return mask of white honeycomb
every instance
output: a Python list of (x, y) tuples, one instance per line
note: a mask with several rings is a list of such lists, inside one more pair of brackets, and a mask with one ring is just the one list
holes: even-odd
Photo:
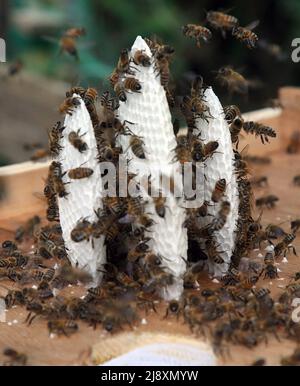
[[(147, 67), (132, 65), (132, 68), (135, 72), (135, 78), (139, 80), (142, 88), (140, 93), (127, 93), (127, 102), (121, 102), (118, 113), (121, 121), (125, 120), (135, 123), (129, 125), (132, 132), (141, 137), (144, 143), (145, 159), (139, 159), (133, 154), (129, 146), (130, 136), (121, 136), (119, 141), (129, 161), (129, 171), (136, 173), (139, 177), (146, 175), (151, 175), (151, 186), (158, 188), (158, 177), (160, 172), (167, 177), (174, 176), (178, 184), (180, 180), (179, 165), (173, 161), (176, 144), (170, 113), (164, 89), (160, 83), (160, 78), (153, 59), (151, 66)], [(175, 198), (170, 195), (166, 202), (166, 213), (164, 218), (158, 217), (151, 198), (146, 206), (146, 212), (150, 214), (155, 223), (151, 228), (149, 235), (152, 241), (151, 248), (162, 257), (164, 268), (174, 275), (175, 283), (164, 290), (162, 295), (166, 299), (178, 298), (181, 294), (183, 289), (183, 277), (186, 267), (185, 259), (187, 255), (187, 234), (183, 224), (185, 220), (185, 210), (179, 206)], [(152, 59), (152, 55), (148, 46), (142, 38), (138, 35), (131, 49), (131, 56), (133, 56), (136, 50), (143, 50)]]
[[(239, 202), (238, 195), (238, 190), (235, 171), (233, 163), (234, 156), (232, 146), (230, 133), (228, 125), (224, 118), (223, 108), (218, 98), (213, 91), (211, 87), (205, 90), (204, 99), (208, 107), (213, 118), (209, 118), (208, 121), (197, 119), (194, 134), (200, 134), (205, 144), (210, 141), (218, 141), (219, 145), (216, 153), (211, 157), (205, 161), (204, 174), (208, 177), (203, 179), (204, 183), (204, 199), (211, 202), (211, 195), (217, 181), (222, 178), (225, 178), (227, 183), (225, 198), (231, 203), (231, 211), (224, 226), (221, 230), (214, 233), (216, 240), (219, 245), (218, 250), (224, 251), (221, 255), (225, 263), (220, 265), (209, 262), (210, 271), (216, 276), (222, 276), (227, 270), (235, 244), (236, 230), (236, 225), (238, 217), (238, 206)], [(218, 212), (220, 207), (220, 202), (209, 207), (209, 213), (215, 216)], [(210, 215), (202, 219), (203, 226), (208, 224), (212, 218)]]
[[(72, 115), (66, 115), (64, 125), (63, 137), (61, 140), (62, 149), (58, 158), (62, 165), (62, 170), (66, 173), (63, 179), (67, 184), (66, 189), (69, 194), (64, 198), (58, 198), (60, 221), (64, 240), (71, 263), (88, 271), (94, 278), (95, 284), (99, 282), (101, 278), (101, 274), (99, 270), (105, 262), (106, 257), (103, 237), (89, 241), (75, 242), (71, 240), (70, 233), (79, 220), (87, 219), (94, 222), (97, 218), (94, 210), (102, 206), (102, 201), (101, 197), (102, 187), (99, 163), (97, 161), (97, 149), (96, 142), (90, 116), (82, 99), (77, 94), (72, 95), (80, 100), (80, 106), (74, 109)], [(79, 129), (83, 139), (86, 143), (89, 149), (81, 153), (69, 142), (68, 137), (69, 133), (73, 131), (77, 132)], [(80, 167), (88, 167), (94, 170), (93, 174), (90, 177), (76, 180), (70, 180), (67, 174), (69, 169)]]

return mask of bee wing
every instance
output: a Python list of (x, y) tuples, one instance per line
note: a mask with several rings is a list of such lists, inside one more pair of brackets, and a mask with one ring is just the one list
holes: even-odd
[(260, 22), (259, 20), (256, 20), (252, 22), (245, 27), (244, 28), (249, 30), (253, 30), (254, 29), (258, 26)]

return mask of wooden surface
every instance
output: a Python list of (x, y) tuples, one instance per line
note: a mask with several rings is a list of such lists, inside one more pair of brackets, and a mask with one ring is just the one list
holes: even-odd
[[(66, 365), (90, 363), (89, 354), (93, 346), (104, 339), (109, 346), (111, 334), (103, 332), (100, 328), (94, 330), (83, 323), (79, 323), (80, 331), (71, 337), (49, 337), (45, 321), (38, 317), (29, 328), (24, 322), (27, 312), (23, 308), (17, 307), (6, 312), (6, 322), (0, 322), (0, 363), (3, 359), (2, 352), (5, 347), (10, 346), (27, 354), (29, 364)], [(256, 198), (270, 193), (275, 194), (281, 199), (275, 209), (265, 210), (263, 214), (263, 223), (267, 224), (271, 222), (275, 224), (283, 223), (282, 227), (288, 231), (290, 219), (300, 218), (300, 188), (295, 187), (292, 183), (293, 176), (300, 173), (300, 155), (287, 155), (283, 149), (288, 138), (282, 131), (292, 132), (300, 119), (300, 113), (294, 106), (291, 111), (284, 111), (277, 116), (262, 121), (274, 120), (274, 126), (280, 131), (279, 140), (280, 145), (262, 146), (259, 139), (251, 139), (250, 154), (271, 155), (273, 161), (270, 165), (255, 167), (252, 171), (252, 175), (267, 175), (269, 180), (269, 187), (254, 190)], [(12, 179), (9, 189), (15, 196), (14, 202), (6, 201), (12, 209), (11, 216), (2, 205), (0, 216), (1, 221), (0, 242), (12, 236), (11, 231), (28, 218), (30, 214), (43, 213), (43, 201), (39, 200), (37, 206), (28, 207), (26, 199), (43, 188), (42, 178), (46, 173), (46, 165), (40, 165), (36, 170), (36, 175), (29, 174), (25, 178), (22, 173), (18, 174)], [(229, 365), (248, 365), (258, 358), (265, 357), (268, 364), (279, 364), (282, 357), (291, 354), (296, 344), (283, 338), (280, 343), (271, 337), (267, 345), (262, 344), (252, 350), (239, 346), (230, 346), (230, 357), (219, 358), (219, 363)], [(148, 324), (140, 324), (134, 331), (138, 333), (143, 331), (164, 332), (192, 336), (187, 325), (183, 323), (182, 319), (164, 319), (165, 311), (165, 303), (158, 308), (158, 314), (152, 312), (144, 316)], [(274, 295), (278, 294), (282, 291), (282, 287), (288, 284), (292, 276), (296, 271), (300, 271), (300, 258), (289, 254), (287, 264), (279, 260), (280, 278), (272, 281), (261, 279), (257, 286), (268, 286)], [(200, 281), (200, 289), (218, 286), (204, 273)], [(69, 294), (84, 294), (85, 288), (74, 286), (65, 290)], [(0, 281), (0, 295), (5, 296), (8, 283)], [(22, 200), (19, 196), (21, 191), (23, 196), (23, 184), (27, 181), (29, 185), (22, 205)], [(300, 255), (300, 239), (299, 235), (294, 244)], [(7, 180), (10, 175), (4, 176), (0, 168), (0, 175)], [(280, 126), (285, 116), (284, 127)], [(260, 252), (255, 250), (254, 255)]]

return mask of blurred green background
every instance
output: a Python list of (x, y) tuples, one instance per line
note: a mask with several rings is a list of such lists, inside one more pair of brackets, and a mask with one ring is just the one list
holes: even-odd
[[(115, 64), (121, 49), (130, 46), (138, 34), (150, 37), (154, 33), (176, 49), (176, 54), (172, 62), (172, 81), (178, 95), (182, 95), (187, 91), (190, 81), (196, 73), (203, 75), (207, 84), (213, 85), (224, 104), (238, 102), (243, 111), (264, 107), (269, 104), (269, 100), (276, 97), (278, 87), (285, 85), (300, 85), (300, 64), (296, 64), (291, 61), (291, 41), (296, 37), (300, 37), (300, 0), (253, 0), (249, 1), (181, 0), (60, 0), (0, 0), (0, 36), (7, 39), (7, 55), (10, 62), (20, 57), (24, 62), (24, 69), (35, 74), (41, 74), (51, 79), (66, 81), (70, 85), (80, 84), (92, 86), (102, 90), (109, 87), (107, 77)], [(199, 49), (195, 47), (195, 42), (182, 36), (181, 27), (187, 23), (202, 23), (205, 18), (205, 10), (218, 9), (228, 10), (239, 19), (244, 26), (257, 19), (261, 21), (255, 32), (268, 44), (276, 44), (280, 46), (280, 54), (276, 55), (264, 48), (249, 50), (242, 44), (229, 36), (224, 40), (220, 33), (215, 32), (212, 41)], [(230, 101), (226, 91), (215, 84), (213, 71), (228, 63), (240, 70), (248, 78), (255, 81), (258, 87), (250, 91), (247, 97), (234, 96)], [(86, 27), (87, 35), (79, 40), (79, 63), (66, 54), (58, 55), (58, 44), (48, 41), (45, 37), (51, 36), (58, 41), (60, 34), (70, 26)]]

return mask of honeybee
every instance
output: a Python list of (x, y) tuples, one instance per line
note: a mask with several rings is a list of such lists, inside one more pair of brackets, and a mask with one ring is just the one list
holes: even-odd
[(114, 90), (119, 100), (123, 102), (126, 102), (127, 98), (126, 94), (125, 89), (124, 83), (120, 81), (117, 81), (114, 86)]
[(128, 252), (127, 260), (132, 262), (136, 261), (141, 258), (147, 253), (149, 249), (149, 245), (147, 244), (150, 239), (148, 237), (140, 242), (132, 249)]
[(216, 11), (208, 11), (206, 15), (206, 19), (210, 26), (215, 29), (217, 30), (221, 30), (221, 31), (224, 37), (226, 32), (227, 31), (232, 31), (233, 28), (239, 24), (239, 22), (237, 18), (224, 12)]
[(83, 220), (78, 222), (71, 232), (71, 239), (75, 242), (80, 242), (84, 240), (85, 240), (89, 241), (92, 236), (94, 232), (95, 226), (94, 224), (87, 220)]
[(252, 186), (255, 187), (264, 187), (268, 186), (268, 177), (266, 176), (258, 176), (256, 177), (252, 177), (250, 180)]
[(261, 273), (262, 275), (264, 272), (264, 279), (269, 278), (269, 279), (273, 279), (278, 278), (278, 271), (276, 266), (275, 265), (274, 255), (273, 252), (267, 252), (264, 258), (264, 263), (265, 265)]
[(229, 66), (227, 66), (219, 69), (217, 72), (216, 80), (223, 86), (227, 87), (230, 94), (234, 93), (238, 93), (245, 94), (248, 92), (249, 82), (247, 79), (245, 79), (243, 75), (234, 70)]
[(123, 82), (123, 83), (125, 90), (129, 90), (135, 92), (139, 92), (142, 88), (141, 84), (139, 82), (136, 78), (132, 77), (126, 77)]
[(273, 195), (266, 195), (268, 196), (264, 196), (258, 199), (256, 199), (256, 206), (259, 207), (266, 207), (270, 209), (275, 207), (275, 203), (280, 200), (279, 199), (277, 196)]
[(194, 39), (196, 40), (196, 44), (198, 48), (201, 48), (201, 41), (202, 39), (205, 43), (212, 38), (212, 34), (210, 30), (207, 28), (199, 25), (193, 24), (188, 24), (182, 27), (182, 31), (184, 35)]
[(166, 310), (165, 318), (166, 318), (170, 315), (176, 315), (177, 319), (179, 318), (180, 314), (182, 311), (182, 306), (181, 302), (175, 299), (170, 301), (169, 300), (168, 306)]
[(300, 186), (300, 175), (297, 175), (293, 177), (293, 182), (295, 186)]
[(293, 233), (296, 233), (300, 228), (300, 219), (296, 219), (296, 220), (291, 221), (291, 229)]
[(152, 252), (148, 252), (143, 258), (143, 262), (146, 266), (146, 267), (150, 268), (154, 266), (158, 266), (161, 265), (162, 261), (161, 257), (158, 255)]
[(50, 166), (49, 169), (50, 176), (53, 183), (54, 190), (58, 195), (60, 197), (66, 197), (68, 194), (65, 189), (66, 182), (65, 184), (63, 181), (63, 177), (66, 173), (67, 172), (62, 173), (61, 163), (56, 161), (53, 161)]
[(249, 121), (250, 122), (245, 122), (243, 125), (243, 129), (244, 129), (246, 133), (255, 134), (255, 136), (260, 136), (262, 143), (269, 142), (268, 136), (269, 137), (275, 138), (276, 137), (276, 133), (274, 129), (270, 127), (264, 125), (257, 122)]
[(9, 358), (4, 364), (6, 366), (26, 366), (28, 359), (27, 355), (23, 353), (21, 353), (12, 348), (5, 348), (3, 352), (3, 355)]
[(129, 127), (126, 125), (127, 123), (131, 124), (133, 123), (126, 120), (123, 121), (123, 124), (118, 118), (114, 118), (113, 123), (114, 124), (112, 124), (116, 134), (116, 138), (119, 135), (133, 135), (133, 134)]
[(190, 149), (190, 145), (188, 139), (186, 135), (180, 135), (176, 137), (177, 145), (175, 149), (175, 152), (174, 161), (177, 160), (182, 164), (183, 164), (192, 160), (192, 155)]
[(120, 54), (116, 69), (113, 72), (109, 78), (110, 81), (113, 87), (114, 87), (119, 80), (120, 80), (120, 76), (126, 73), (134, 75), (133, 71), (130, 68), (130, 59), (129, 54), (127, 49), (123, 49)]
[(81, 153), (87, 150), (87, 144), (80, 138), (85, 135), (85, 133), (81, 135), (79, 134), (80, 132), (80, 128), (77, 132), (73, 131), (69, 133), (68, 138), (71, 144)]
[(238, 148), (239, 140), (239, 135), (243, 127), (244, 122), (242, 118), (238, 116), (239, 117), (236, 117), (230, 125), (229, 130), (230, 130), (231, 138), (232, 143), (236, 143), (236, 148)]
[(22, 60), (20, 59), (18, 59), (12, 63), (8, 66), (8, 70), (7, 75), (10, 77), (14, 76), (20, 73), (24, 66), (24, 64)]
[(74, 109), (80, 106), (80, 102), (79, 98), (73, 97), (69, 97), (64, 100), (64, 102), (60, 105), (59, 110), (59, 112), (63, 114), (67, 114), (72, 115)]
[(49, 334), (53, 333), (59, 335), (64, 335), (68, 337), (78, 331), (78, 324), (71, 320), (51, 320), (53, 321), (48, 321), (48, 326)]
[(59, 210), (56, 197), (55, 195), (51, 197), (48, 202), (48, 207), (46, 213), (47, 220), (51, 222), (52, 221), (59, 221)]
[(223, 259), (220, 254), (223, 253), (217, 250), (217, 246), (213, 238), (209, 238), (209, 239), (205, 241), (205, 251), (209, 259), (216, 264), (222, 264), (224, 263), (224, 259)]
[(12, 256), (0, 259), (0, 268), (9, 268), (18, 267), (22, 268), (22, 267), (26, 266), (29, 260), (29, 257), (24, 255), (19, 255), (15, 256)]
[(198, 210), (198, 214), (202, 217), (206, 217), (208, 214), (208, 207), (210, 206), (209, 201), (207, 201), (205, 200), (201, 206), (200, 206)]
[(232, 124), (236, 117), (241, 117), (241, 113), (239, 107), (235, 105), (231, 105), (229, 106), (225, 106), (223, 110), (225, 115), (225, 120), (229, 123), (227, 124)]
[(73, 37), (71, 38), (76, 38), (87, 35), (86, 34), (86, 29), (81, 27), (71, 27), (73, 28), (69, 28), (66, 32), (65, 30), (64, 36)]
[(204, 161), (208, 158), (212, 156), (216, 151), (218, 149), (219, 145), (218, 141), (211, 141), (204, 145), (203, 151)]
[(49, 147), (50, 153), (51, 153), (53, 157), (58, 156), (60, 151), (62, 148), (59, 142), (61, 142), (60, 141), (62, 137), (62, 133), (65, 128), (61, 123), (59, 120), (48, 132)]
[(94, 88), (88, 88), (85, 93), (83, 99), (86, 105), (93, 105), (95, 102), (98, 96), (98, 93), (96, 89)]
[(86, 178), (90, 177), (93, 173), (93, 169), (86, 167), (79, 167), (68, 170), (68, 174), (69, 178), (74, 179), (79, 179)]
[(242, 27), (237, 25), (233, 28), (232, 33), (233, 36), (237, 39), (245, 43), (248, 48), (251, 49), (255, 48), (256, 44), (258, 40), (258, 37), (252, 30), (258, 26), (259, 22), (258, 20), (257, 20), (245, 27)]
[(220, 201), (224, 194), (226, 189), (226, 181), (225, 179), (221, 179), (216, 182), (215, 187), (212, 193), (212, 198), (211, 196), (212, 201), (216, 203)]
[(151, 61), (150, 57), (146, 54), (145, 55), (144, 50), (137, 50), (134, 55), (133, 58), (134, 63), (138, 65), (141, 65), (145, 67), (149, 67), (151, 65)]
[(219, 210), (218, 214), (209, 225), (209, 227), (215, 231), (217, 231), (221, 230), (224, 226), (227, 220), (227, 218), (230, 212), (231, 207), (230, 202), (226, 201), (223, 201), (221, 204), (220, 210)]
[(131, 150), (135, 156), (141, 159), (145, 159), (145, 153), (143, 148), (144, 142), (138, 136), (134, 135), (135, 136), (131, 136), (130, 140), (130, 144)]
[(154, 196), (153, 201), (155, 208), (157, 215), (163, 218), (165, 217), (166, 209), (165, 205), (166, 201), (166, 197), (158, 196), (160, 197), (155, 197)]
[(275, 257), (277, 257), (283, 253), (285, 257), (287, 252), (288, 251), (291, 249), (293, 250), (294, 255), (298, 256), (297, 255), (296, 250), (292, 243), (295, 239), (296, 237), (295, 233), (290, 233), (285, 236), (282, 241), (275, 245), (274, 249)]

